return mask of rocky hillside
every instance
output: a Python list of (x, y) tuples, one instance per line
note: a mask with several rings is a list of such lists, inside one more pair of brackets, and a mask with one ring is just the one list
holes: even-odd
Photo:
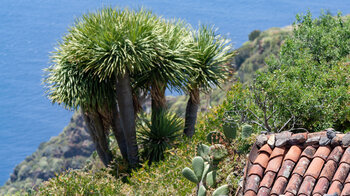
[[(87, 131), (81, 114), (78, 112), (73, 115), (70, 123), (59, 136), (53, 137), (50, 141), (42, 143), (36, 152), (26, 158), (23, 162), (16, 166), (13, 173), (4, 186), (0, 188), (0, 195), (10, 194), (21, 190), (30, 191), (33, 187), (50, 178), (55, 176), (55, 174), (70, 168), (82, 168), (87, 160), (95, 150), (92, 142)], [(238, 54), (233, 61), (232, 64), (237, 70), (235, 78), (239, 78), (244, 82), (251, 80), (256, 70), (261, 69), (265, 66), (264, 60), (271, 55), (277, 54), (284, 39), (292, 29), (287, 27), (285, 28), (272, 28), (266, 31), (251, 33), (249, 37), (250, 40), (237, 50)], [(225, 84), (221, 89), (215, 89), (211, 92), (207, 94), (201, 94), (201, 111), (204, 112), (209, 108), (222, 102), (225, 97), (225, 93), (231, 86), (235, 79), (233, 79)], [(182, 116), (184, 115), (188, 98), (185, 96), (179, 96), (175, 97), (169, 96), (167, 99), (170, 110), (175, 112)], [(150, 102), (147, 101), (146, 110), (150, 108)]]
[(36, 152), (29, 156), (22, 162), (16, 166), (8, 181), (6, 183), (0, 190), (0, 195), (10, 194), (11, 195), (15, 192), (21, 190), (29, 191), (34, 186), (55, 176), (55, 174), (70, 168), (81, 168), (94, 151), (95, 149), (86, 128), (82, 115), (77, 111), (73, 116), (68, 126), (64, 128), (63, 132), (57, 136), (52, 138), (47, 142), (41, 143)]
[(265, 59), (270, 57), (271, 55), (276, 56), (279, 52), (280, 47), (286, 37), (291, 34), (292, 26), (288, 26), (283, 28), (271, 28), (265, 31), (261, 32), (256, 30), (249, 34), (249, 41), (245, 42), (242, 47), (237, 50), (238, 54), (235, 58), (233, 62), (236, 68), (238, 76), (242, 82), (246, 82), (254, 78), (254, 74), (257, 70), (261, 69), (266, 66)]

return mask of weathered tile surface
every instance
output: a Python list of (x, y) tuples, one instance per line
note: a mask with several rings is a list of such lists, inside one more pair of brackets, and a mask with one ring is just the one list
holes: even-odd
[[(266, 135), (266, 138), (273, 138), (275, 142), (273, 146), (271, 141), (257, 147), (249, 156), (254, 156), (252, 164), (247, 171), (248, 175), (246, 177), (244, 187), (244, 195), (256, 195), (260, 196), (275, 195), (293, 196), (302, 195), (312, 195), (319, 196), (327, 194), (350, 195), (350, 147), (341, 142), (345, 134), (337, 134), (330, 129), (325, 131), (314, 133), (300, 133), (294, 134), (286, 132), (278, 134)], [(325, 144), (321, 139), (332, 141)]]

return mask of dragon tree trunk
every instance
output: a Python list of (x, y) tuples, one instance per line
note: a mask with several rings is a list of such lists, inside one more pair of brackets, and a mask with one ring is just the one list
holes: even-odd
[(152, 122), (155, 122), (156, 117), (159, 112), (166, 109), (166, 95), (165, 97), (166, 84), (158, 82), (155, 82), (151, 87), (151, 100), (152, 114), (151, 118)]
[(198, 110), (200, 106), (200, 97), (199, 88), (197, 87), (195, 88), (194, 88), (190, 91), (190, 95), (189, 99), (187, 103), (185, 118), (185, 125), (184, 134), (191, 139), (195, 132), (195, 125), (196, 123)]
[(135, 116), (133, 98), (130, 77), (127, 71), (123, 76), (121, 75), (117, 75), (117, 99), (119, 107), (120, 113), (121, 124), (123, 128), (125, 140), (126, 140), (127, 152), (128, 161), (130, 168), (134, 168), (138, 167), (139, 161), (138, 152), (138, 148), (136, 138)]
[(113, 155), (109, 148), (108, 137), (108, 130), (106, 130), (104, 125), (103, 124), (103, 118), (99, 113), (98, 111), (90, 111), (82, 109), (83, 116), (88, 128), (89, 133), (95, 145), (98, 154), (101, 160), (105, 166), (109, 165), (113, 159)]

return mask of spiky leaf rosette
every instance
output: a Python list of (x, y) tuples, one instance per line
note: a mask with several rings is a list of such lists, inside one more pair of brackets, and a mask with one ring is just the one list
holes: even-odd
[(138, 87), (149, 89), (153, 85), (160, 83), (166, 84), (167, 88), (171, 89), (178, 91), (185, 88), (188, 83), (189, 76), (191, 75), (194, 70), (189, 64), (195, 60), (190, 58), (190, 54), (192, 53), (192, 49), (188, 44), (191, 37), (191, 30), (189, 26), (184, 22), (180, 20), (173, 20), (169, 21), (161, 19), (159, 23), (157, 32), (162, 43), (162, 48), (156, 51), (158, 55), (152, 60), (152, 68), (136, 76), (137, 80), (136, 81)]
[(195, 70), (194, 75), (191, 76), (190, 86), (190, 90), (193, 88), (201, 88), (205, 90), (211, 89), (215, 85), (217, 86), (226, 79), (229, 73), (229, 67), (228, 62), (234, 57), (235, 53), (232, 49), (232, 44), (231, 46), (230, 41), (222, 36), (216, 35), (216, 30), (212, 27), (202, 25), (197, 31), (193, 31), (192, 38), (190, 44), (192, 51), (191, 59), (193, 59), (192, 64), (193, 69)]
[(173, 145), (175, 140), (181, 135), (179, 131), (183, 129), (183, 123), (182, 119), (173, 114), (166, 111), (161, 111), (154, 122), (150, 122), (147, 118), (140, 126), (139, 134), (140, 142), (144, 149), (143, 156), (151, 162), (156, 161), (160, 161), (164, 156), (165, 150), (169, 148)]
[(91, 70), (102, 79), (112, 77), (115, 75), (122, 75), (127, 71), (131, 74), (137, 73), (151, 68), (151, 63), (153, 59), (157, 55), (156, 50), (163, 47), (157, 34), (157, 25), (159, 25), (159, 18), (149, 11), (142, 9), (138, 11), (130, 10), (118, 10), (107, 8), (109, 9), (102, 9), (100, 12), (87, 14), (82, 17), (80, 21), (77, 22), (76, 27), (71, 33), (75, 36), (77, 44), (84, 46), (84, 50), (76, 58), (86, 60), (85, 70)]
[(116, 93), (114, 86), (115, 79), (111, 78), (108, 80), (102, 80), (96, 76), (90, 71), (84, 71), (82, 66), (79, 65), (79, 62), (75, 62), (72, 58), (70, 53), (71, 51), (72, 43), (69, 43), (72, 38), (73, 37), (67, 36), (62, 43), (60, 43), (59, 47), (52, 57), (54, 64), (45, 70), (45, 77), (44, 81), (47, 95), (49, 99), (54, 103), (61, 105), (67, 109), (72, 110), (76, 110), (80, 106), (87, 110), (94, 110), (100, 107), (111, 106), (115, 105)]

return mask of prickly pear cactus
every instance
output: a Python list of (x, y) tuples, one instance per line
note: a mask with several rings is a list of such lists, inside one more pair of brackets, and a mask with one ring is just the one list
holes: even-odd
[(213, 192), (213, 196), (225, 196), (229, 194), (229, 186), (227, 185), (222, 185)]
[(192, 161), (192, 167), (196, 176), (199, 182), (199, 180), (201, 180), (203, 174), (204, 166), (204, 161), (202, 157), (198, 156), (196, 156)]
[(227, 139), (231, 140), (236, 138), (237, 134), (238, 125), (234, 122), (225, 122), (223, 125), (223, 130), (224, 134)]
[(241, 137), (244, 139), (245, 139), (249, 137), (250, 137), (253, 131), (253, 127), (250, 125), (246, 124), (242, 126), (242, 133)]
[(191, 169), (187, 167), (183, 169), (182, 172), (183, 176), (185, 177), (192, 182), (197, 183), (195, 184), (199, 183), (199, 181), (196, 175), (192, 169), (191, 171)]
[(197, 155), (203, 158), (204, 160), (205, 161), (209, 161), (209, 155), (210, 147), (204, 144), (198, 144), (197, 147)]
[(202, 185), (199, 187), (198, 194), (196, 195), (201, 196), (206, 196), (206, 188)]
[[(197, 196), (206, 196), (207, 190), (208, 188), (211, 189), (215, 188), (217, 184), (216, 180), (218, 163), (228, 154), (226, 149), (224, 145), (220, 144), (215, 144), (210, 147), (204, 144), (197, 144), (197, 156), (193, 158), (192, 162), (192, 166), (193, 170), (187, 167), (182, 170), (183, 176), (192, 182), (196, 183), (198, 188), (197, 191)], [(227, 195), (229, 192), (228, 186), (223, 186), (218, 188), (218, 189), (214, 191), (214, 195), (218, 196), (221, 195)]]
[(224, 135), (222, 133), (215, 131), (210, 132), (207, 136), (207, 139), (208, 143), (212, 144), (221, 143), (223, 140), (224, 142)]
[(209, 154), (211, 158), (215, 161), (217, 161), (221, 160), (227, 156), (228, 154), (228, 153), (224, 145), (219, 144), (215, 144), (210, 147), (210, 151)]
[(210, 172), (209, 172), (206, 177), (206, 185), (210, 187), (215, 187), (216, 185), (216, 174), (217, 174), (215, 170)]
[(206, 162), (205, 162), (204, 166), (205, 164), (204, 168), (201, 180), (203, 181), (210, 169), (210, 164)]

